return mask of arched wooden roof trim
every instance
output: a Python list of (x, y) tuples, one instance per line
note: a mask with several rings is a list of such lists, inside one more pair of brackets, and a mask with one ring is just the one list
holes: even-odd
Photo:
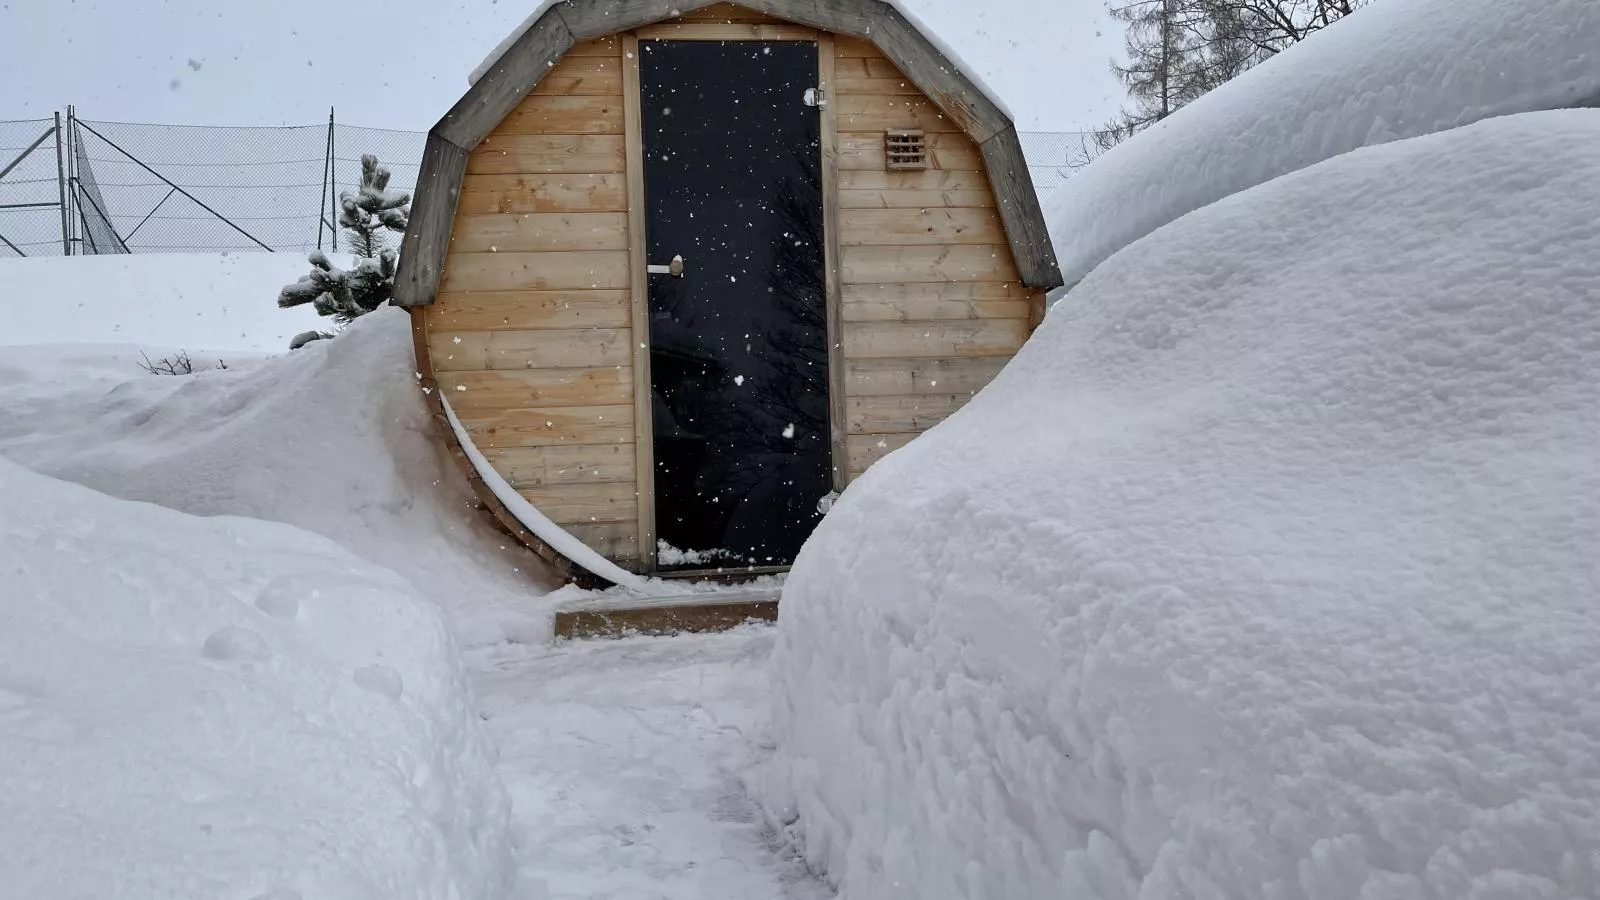
[[(468, 157), (576, 43), (670, 19), (712, 4), (717, 0), (560, 0), (529, 26), (429, 132), (394, 290), (395, 305), (411, 307), (432, 304), (439, 284)], [(882, 0), (736, 0), (741, 6), (814, 28), (868, 39), (979, 146), (1020, 277), (1027, 286), (1044, 291), (1061, 286), (1063, 281), (1015, 128), (1009, 117), (897, 9)]]

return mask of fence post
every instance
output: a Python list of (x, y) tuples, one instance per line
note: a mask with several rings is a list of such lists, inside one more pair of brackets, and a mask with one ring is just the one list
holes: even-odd
[(62, 115), (57, 110), (54, 114), (58, 189), (60, 206), (61, 234), (64, 256), (71, 256), (71, 247), (68, 223), (69, 217), (67, 201), (67, 194)]
[(338, 212), (336, 178), (336, 151), (334, 113), (334, 108), (330, 106), (328, 155), (329, 165), (329, 191), (330, 215), (329, 224), (332, 242), (331, 246), (334, 253), (338, 253)]

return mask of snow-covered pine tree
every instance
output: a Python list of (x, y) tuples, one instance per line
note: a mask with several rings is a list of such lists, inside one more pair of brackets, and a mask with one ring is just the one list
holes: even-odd
[(362, 157), (362, 182), (358, 192), (341, 192), (339, 222), (346, 232), (352, 251), (358, 258), (356, 266), (348, 271), (339, 268), (319, 249), (308, 256), (313, 269), (298, 281), (281, 289), (278, 302), (281, 309), (311, 303), (319, 315), (331, 317), (343, 325), (377, 309), (391, 298), (398, 257), (396, 251), (388, 246), (384, 232), (404, 233), (408, 223), (410, 196), (406, 193), (388, 191), (390, 172), (381, 166), (375, 156), (368, 154)]

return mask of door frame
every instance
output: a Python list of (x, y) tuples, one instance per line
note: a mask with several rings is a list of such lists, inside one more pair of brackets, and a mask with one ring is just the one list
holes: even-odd
[[(819, 86), (823, 92), (820, 121), (825, 308), (828, 347), (829, 431), (833, 490), (842, 491), (846, 485), (848, 462), (838, 211), (838, 147), (834, 109), (835, 51), (833, 34), (799, 25), (757, 24), (668, 23), (643, 27), (621, 34), (630, 272), (632, 347), (639, 550), (638, 569), (642, 575), (657, 572), (653, 410), (651, 387), (646, 231), (647, 215), (642, 137), (642, 108), (639, 40), (809, 42), (817, 44)], [(761, 567), (750, 574), (785, 571), (787, 567)], [(704, 573), (692, 571), (673, 571), (673, 578)]]

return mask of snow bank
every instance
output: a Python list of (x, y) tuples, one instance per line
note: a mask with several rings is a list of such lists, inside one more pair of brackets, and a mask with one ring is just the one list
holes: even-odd
[(237, 518), (200, 519), (158, 507), (120, 501), (0, 462), (0, 810), (0, 881), (9, 897), (487, 898), (504, 896), (512, 873), (508, 839), (509, 802), (498, 780), (439, 610), (398, 578), (303, 530)]
[(1563, 898), (1600, 896), (1600, 564), (1600, 153), (1600, 110), (1524, 114), (1355, 152), (1212, 204), (1143, 239), (1095, 269), (989, 388), (944, 424), (879, 463), (846, 492), (803, 551), (786, 587), (773, 671), (776, 756), (768, 781), (770, 808), (803, 840), (810, 863), (840, 883), (843, 898), (1425, 898)]
[(132, 364), (138, 355), (125, 348), (20, 348), (0, 358), (0, 455), (41, 472), (128, 499), (148, 501), (196, 515), (238, 515), (286, 523), (323, 535), (370, 562), (394, 570), (451, 614), (467, 643), (548, 639), (550, 608), (534, 599), (557, 583), (542, 561), (496, 530), (476, 508), (469, 489), (444, 448), (417, 387), (408, 315), (398, 310), (384, 310), (362, 318), (335, 341), (321, 341), (274, 359), (181, 377), (145, 375)]
[(1431, 133), (1499, 115), (1600, 103), (1600, 4), (1585, 0), (1386, 0), (1376, 3), (1218, 89), (1102, 157), (1051, 195), (1046, 212), (1066, 282), (1070, 286), (1122, 247), (1193, 210), (1238, 191), (1360, 147)]
[(303, 254), (237, 253), (233, 254), (147, 254), (53, 258), (0, 259), (0, 345), (94, 343), (149, 345), (215, 353), (232, 351), (283, 352), (295, 334), (329, 325), (308, 309), (282, 310), (275, 305), (280, 288), (304, 275), (309, 267)]

